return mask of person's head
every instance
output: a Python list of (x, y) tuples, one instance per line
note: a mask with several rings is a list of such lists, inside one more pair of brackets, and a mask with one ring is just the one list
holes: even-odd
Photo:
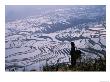
[(75, 46), (74, 42), (71, 42), (71, 46), (74, 47), (75, 47)]

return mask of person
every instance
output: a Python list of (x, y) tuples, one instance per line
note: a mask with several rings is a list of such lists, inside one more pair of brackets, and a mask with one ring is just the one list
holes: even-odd
[(80, 50), (76, 50), (76, 48), (74, 42), (71, 42), (71, 49), (70, 53), (71, 57), (71, 65), (73, 68), (76, 64), (76, 60), (81, 57), (81, 51)]

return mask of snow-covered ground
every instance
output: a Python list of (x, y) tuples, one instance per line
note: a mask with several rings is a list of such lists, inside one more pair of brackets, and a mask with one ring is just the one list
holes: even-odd
[[(97, 16), (98, 17), (100, 13), (97, 10), (96, 12), (90, 11), (91, 8), (87, 10), (83, 8), (80, 8), (76, 10), (67, 8), (68, 9), (59, 9), (54, 12), (45, 15), (41, 15), (36, 17), (30, 17), (12, 22), (10, 22), (6, 23), (5, 42), (5, 53), (6, 51), (5, 58), (5, 68), (8, 72), (8, 70), (24, 71), (22, 70), (28, 71), (34, 69), (41, 71), (44, 65), (49, 64), (49, 65), (58, 63), (57, 60), (59, 60), (59, 63), (65, 62), (69, 62), (70, 55), (69, 55), (71, 47), (70, 42), (75, 42), (76, 47), (83, 52), (81, 55), (90, 57), (95, 58), (98, 56), (96, 55), (103, 55), (102, 52), (103, 49), (106, 53), (106, 30), (104, 26), (103, 25), (105, 21), (100, 19), (100, 21), (94, 18)], [(89, 15), (85, 18), (89, 18), (88, 19), (84, 21), (83, 17), (85, 14), (85, 13)], [(89, 48), (91, 48), (99, 52), (96, 53), (95, 51), (90, 51)], [(77, 22), (74, 24), (72, 23)], [(76, 18), (79, 17), (78, 19)], [(77, 14), (76, 12), (77, 10)], [(78, 12), (79, 10), (79, 14)], [(91, 14), (92, 12), (92, 16)]]

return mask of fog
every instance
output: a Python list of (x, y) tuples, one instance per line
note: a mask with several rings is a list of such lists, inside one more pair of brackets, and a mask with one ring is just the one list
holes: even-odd
[[(16, 19), (20, 19), (30, 16), (37, 15), (41, 14), (45, 12), (52, 11), (53, 10), (54, 12), (55, 9), (62, 8), (66, 8), (71, 7), (71, 8), (75, 7), (73, 8), (80, 7), (86, 7), (91, 5), (85, 5), (87, 6), (83, 5), (84, 6), (79, 5), (75, 6), (77, 5), (72, 6), (74, 5), (6, 5), (5, 8), (5, 18), (6, 22), (15, 21)], [(95, 5), (92, 6), (95, 7)]]
[(47, 5), (36, 5), (38, 6), (34, 5), (6, 5), (5, 8), (5, 12), (6, 22), (13, 21), (15, 21), (17, 19), (25, 18), (25, 17), (34, 15), (38, 15), (42, 13), (50, 10), (55, 10), (53, 9), (68, 7), (66, 6), (57, 6), (59, 5), (55, 6), (57, 5), (52, 6), (50, 5), (51, 6)]

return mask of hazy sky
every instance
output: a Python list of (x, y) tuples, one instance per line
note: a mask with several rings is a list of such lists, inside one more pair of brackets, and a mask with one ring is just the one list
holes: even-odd
[(6, 22), (9, 21), (13, 21), (17, 19), (24, 18), (28, 16), (37, 15), (37, 14), (41, 14), (41, 12), (55, 9), (64, 7), (68, 7), (66, 6), (57, 6), (59, 5), (55, 6), (56, 5), (52, 6), (48, 6), (42, 5), (44, 6), (40, 5), (39, 6), (37, 5), (38, 6), (32, 5), (6, 5), (5, 8), (5, 12)]
[[(47, 11), (56, 9), (60, 8), (75, 7), (81, 7), (79, 6), (83, 7), (80, 5), (76, 5), (78, 6), (73, 5), (75, 6), (71, 5), (6, 5), (5, 8), (5, 16), (6, 22), (11, 21), (13, 21), (17, 19), (25, 18), (26, 17), (35, 15), (40, 14), (44, 12), (48, 12)], [(85, 8), (86, 7), (91, 6), (89, 5), (87, 6), (86, 4)], [(92, 5), (93, 7), (97, 5)], [(82, 6), (84, 7), (84, 5)]]
[(40, 7), (36, 6), (22, 6), (24, 5), (20, 6), (22, 5), (17, 6), (15, 5), (11, 6), (7, 5), (6, 7), (5, 5), (5, 13), (6, 21), (13, 21), (13, 20), (22, 18), (33, 15), (39, 14), (41, 11), (41, 9), (39, 10)]

